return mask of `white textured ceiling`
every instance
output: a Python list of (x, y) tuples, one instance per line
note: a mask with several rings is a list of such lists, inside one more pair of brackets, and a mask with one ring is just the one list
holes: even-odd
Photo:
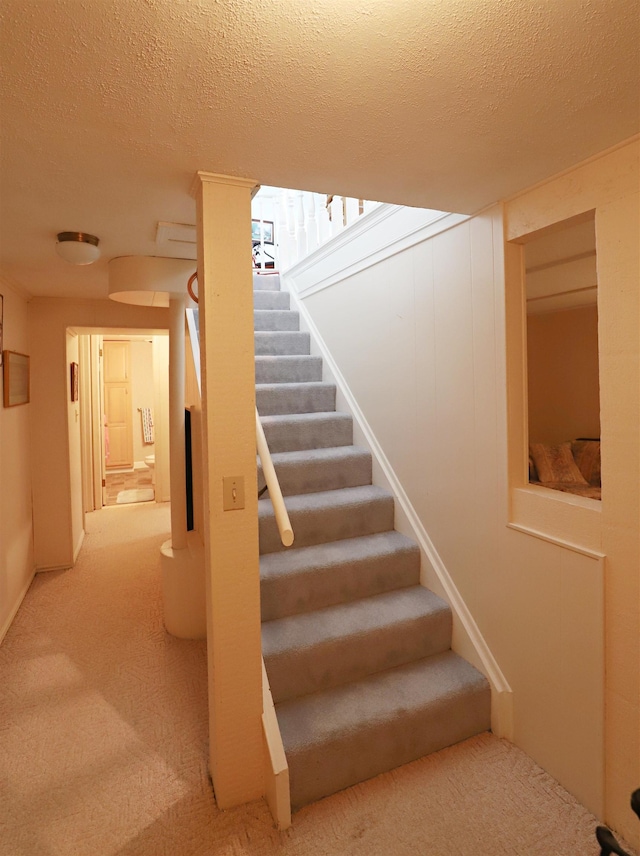
[[(129, 254), (157, 255), (157, 222), (194, 223), (196, 207), (188, 192), (196, 169), (249, 177), (263, 183), (471, 213), (639, 132), (639, 81), (640, 9), (636, 0), (244, 0), (3, 0), (0, 9), (3, 72), (1, 94), (0, 273), (32, 294), (106, 297), (108, 258)], [(72, 268), (54, 255), (55, 234), (63, 230), (83, 230), (101, 237), (102, 260), (89, 268)]]

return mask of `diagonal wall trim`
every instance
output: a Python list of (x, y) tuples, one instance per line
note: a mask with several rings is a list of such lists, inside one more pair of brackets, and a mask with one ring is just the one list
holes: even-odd
[(301, 328), (310, 332), (311, 338), (342, 398), (340, 409), (349, 411), (362, 435), (360, 444), (368, 447), (378, 468), (374, 467), (373, 483), (382, 484), (392, 492), (397, 502), (396, 519), (399, 510), (405, 521), (396, 520), (396, 528), (415, 538), (421, 548), (423, 568), (420, 581), (426, 586), (425, 562), (431, 567), (441, 587), (441, 594), (450, 605), (454, 616), (454, 630), (452, 649), (471, 662), (484, 674), (491, 686), (492, 705), (491, 716), (493, 734), (513, 741), (513, 701), (512, 690), (451, 576), (434, 545), (347, 383), (296, 289), (295, 279), (290, 272), (282, 276), (283, 288), (291, 294), (292, 302), (300, 313)]
[[(433, 236), (454, 227), (467, 220), (471, 216), (426, 209), (419, 209), (387, 204), (383, 204), (361, 217), (357, 221), (285, 272), (283, 276), (292, 278), (296, 285), (296, 292), (303, 299), (319, 291), (332, 286), (385, 260)], [(375, 252), (365, 251), (353, 261), (352, 241), (368, 232), (372, 233), (369, 237), (378, 248)], [(316, 275), (309, 276), (321, 261), (326, 263), (327, 259), (336, 259), (332, 271), (319, 280)], [(344, 265), (342, 251), (348, 247), (349, 263)], [(394, 216), (391, 226), (387, 221)]]

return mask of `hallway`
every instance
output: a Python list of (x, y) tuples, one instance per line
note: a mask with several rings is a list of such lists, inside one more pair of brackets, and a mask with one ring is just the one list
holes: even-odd
[(596, 856), (595, 819), (522, 752), (490, 735), (482, 735), (312, 805), (295, 814), (291, 831), (276, 833), (264, 802), (224, 812), (216, 810), (207, 771), (206, 643), (178, 640), (165, 633), (162, 624), (158, 548), (169, 536), (169, 505), (144, 504), (105, 509), (86, 516), (86, 539), (75, 569), (37, 575), (0, 650), (0, 855), (5, 856), (283, 856), (414, 856), (418, 854), (473, 856), (534, 856), (551, 852), (571, 856)]

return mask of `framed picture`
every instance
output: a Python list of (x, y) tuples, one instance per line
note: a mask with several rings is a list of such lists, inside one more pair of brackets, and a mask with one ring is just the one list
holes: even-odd
[(271, 221), (252, 220), (252, 241), (254, 244), (261, 241), (263, 237), (265, 243), (274, 243), (274, 223)]
[(0, 294), (0, 366), (2, 365), (3, 357), (3, 353), (2, 349), (3, 345), (3, 296), (4, 295)]
[(78, 400), (79, 396), (79, 385), (78, 364), (73, 361), (70, 365), (70, 387), (71, 401), (74, 402)]
[(3, 354), (3, 375), (4, 397), (4, 407), (11, 407), (30, 402), (29, 391), (30, 375), (29, 356), (11, 351), (5, 350)]

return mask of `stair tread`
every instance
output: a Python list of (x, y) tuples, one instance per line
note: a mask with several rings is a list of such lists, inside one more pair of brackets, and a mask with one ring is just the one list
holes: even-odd
[(289, 765), (292, 806), (296, 808), (482, 732), (490, 729), (490, 692), (488, 682), (475, 668), (450, 650), (346, 684), (276, 704), (276, 712)]
[(280, 393), (288, 391), (293, 391), (301, 387), (316, 389), (324, 388), (335, 389), (335, 384), (323, 381), (304, 381), (302, 382), (276, 383), (256, 384), (256, 391), (263, 391), (271, 389)]
[(417, 661), (390, 669), (350, 683), (277, 704), (276, 708), (286, 753), (320, 743), (338, 734), (353, 732), (354, 727), (368, 722), (372, 724), (399, 716), (408, 709), (454, 699), (468, 689), (489, 689), (487, 680), (476, 668), (450, 650)]
[(450, 613), (450, 608), (439, 596), (422, 586), (417, 585), (395, 591), (385, 592), (351, 602), (328, 607), (311, 612), (262, 623), (263, 654), (268, 667), (268, 658), (294, 650), (298, 652), (324, 644), (354, 636), (359, 636), (381, 631), (404, 623)]

